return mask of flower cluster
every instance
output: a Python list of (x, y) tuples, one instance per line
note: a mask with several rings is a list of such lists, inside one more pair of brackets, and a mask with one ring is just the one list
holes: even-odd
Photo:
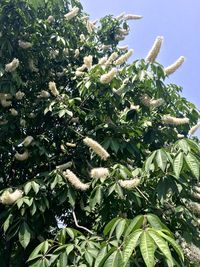
[(11, 94), (1, 93), (0, 96), (0, 102), (3, 107), (10, 107), (12, 104), (13, 103), (9, 100), (13, 98), (12, 97)]
[(118, 56), (118, 53), (117, 52), (113, 52), (108, 59), (105, 64), (105, 65), (109, 65), (113, 63)]
[(98, 62), (98, 64), (103, 65), (107, 62), (108, 59), (107, 56), (103, 56), (105, 57), (100, 58)]
[(130, 58), (134, 51), (133, 49), (130, 49), (128, 52), (118, 58), (114, 63), (116, 65), (122, 65), (124, 63)]
[(18, 100), (22, 100), (25, 95), (26, 94), (20, 91), (17, 91), (15, 95), (15, 98)]
[(135, 179), (125, 180), (119, 180), (118, 182), (120, 186), (124, 188), (129, 190), (133, 189), (139, 185), (140, 183), (140, 179), (138, 178), (133, 178)]
[(182, 248), (185, 256), (188, 261), (190, 264), (194, 264), (194, 266), (200, 266), (200, 249), (196, 246), (194, 244), (190, 244), (188, 243), (184, 240), (182, 240), (181, 245)]
[(63, 172), (63, 175), (72, 185), (73, 186), (77, 189), (83, 191), (87, 191), (85, 190), (89, 189), (89, 184), (85, 184), (81, 182), (79, 178), (71, 171), (68, 168), (67, 170)]
[(185, 59), (186, 58), (182, 56), (180, 57), (172, 64), (164, 69), (166, 75), (169, 75), (173, 73), (184, 63)]
[(200, 126), (200, 122), (197, 123), (197, 124), (192, 127), (191, 128), (188, 133), (189, 135), (193, 135), (198, 129)]
[(29, 65), (29, 67), (32, 72), (37, 72), (35, 73), (39, 72), (39, 70), (35, 65), (35, 63), (33, 59), (29, 59), (28, 63)]
[(164, 100), (160, 98), (161, 99), (153, 99), (149, 97), (149, 96), (145, 94), (146, 95), (143, 95), (140, 99), (143, 105), (148, 107), (151, 108), (156, 108), (160, 106), (164, 103)]
[(34, 139), (32, 136), (28, 136), (23, 140), (22, 145), (26, 147), (27, 147), (31, 144)]
[(18, 111), (16, 109), (12, 108), (10, 110), (12, 116), (17, 116), (18, 115)]
[(118, 46), (117, 48), (122, 51), (125, 51), (123, 50), (127, 51), (128, 49), (128, 45), (124, 45), (126, 46)]
[(18, 41), (19, 47), (21, 47), (23, 49), (28, 49), (32, 47), (32, 44), (29, 42), (25, 42), (21, 40)]
[(16, 190), (13, 192), (12, 193), (8, 191), (5, 191), (0, 198), (0, 202), (5, 205), (11, 205), (17, 201), (18, 199), (22, 198), (23, 194), (23, 192), (22, 191), (17, 189), (18, 190)]
[(164, 124), (177, 125), (187, 124), (189, 123), (189, 119), (187, 118), (177, 118), (169, 115), (165, 115), (162, 117), (162, 121)]
[(123, 19), (127, 21), (128, 20), (136, 20), (144, 18), (142, 17), (144, 16), (132, 14), (128, 14), (123, 17)]
[(58, 90), (57, 90), (55, 82), (49, 82), (49, 89), (51, 93), (55, 96), (58, 96), (59, 94)]
[(107, 160), (110, 155), (108, 153), (99, 143), (92, 139), (88, 137), (86, 137), (83, 141), (86, 145), (92, 149), (97, 155), (99, 155), (102, 160)]
[(79, 12), (79, 8), (78, 7), (74, 7), (71, 11), (64, 15), (64, 16), (66, 20), (70, 20), (76, 16), (77, 16), (78, 12)]
[(24, 161), (28, 159), (29, 155), (28, 151), (27, 150), (25, 151), (21, 154), (20, 153), (16, 152), (15, 156), (16, 160), (20, 161)]
[(158, 36), (155, 41), (147, 56), (146, 56), (145, 60), (150, 62), (154, 62), (159, 53), (161, 46), (163, 42), (163, 38), (162, 36)]
[(200, 215), (200, 203), (196, 202), (190, 202), (189, 206), (193, 213)]
[(112, 68), (108, 73), (104, 74), (100, 77), (100, 81), (102, 84), (106, 84), (110, 83), (115, 76), (117, 72), (117, 69), (116, 68)]
[(12, 60), (13, 61), (5, 65), (5, 71), (8, 72), (13, 72), (18, 68), (19, 64), (19, 60), (15, 58)]
[(93, 57), (90, 55), (85, 57), (84, 58), (84, 65), (88, 68), (86, 69), (90, 69), (92, 66)]
[(98, 178), (96, 179), (101, 178), (107, 178), (105, 177), (109, 176), (109, 172), (108, 168), (98, 167), (100, 168), (93, 168), (90, 173), (90, 176), (93, 178)]
[(50, 95), (48, 91), (44, 90), (42, 90), (38, 95), (37, 97), (40, 98), (46, 98), (50, 97)]

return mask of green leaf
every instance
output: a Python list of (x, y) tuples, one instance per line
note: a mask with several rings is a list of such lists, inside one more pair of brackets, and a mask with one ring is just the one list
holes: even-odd
[(168, 245), (167, 242), (154, 230), (153, 232), (150, 228), (148, 231), (148, 232), (151, 237), (154, 241), (157, 246), (160, 250), (163, 255), (167, 258), (169, 263), (170, 263), (170, 267), (174, 265), (173, 262), (172, 256)]
[(183, 165), (183, 154), (181, 151), (176, 157), (174, 160), (173, 165), (174, 172), (177, 178), (180, 176), (180, 173), (182, 169)]
[(155, 156), (157, 151), (154, 151), (147, 159), (145, 162), (145, 171), (148, 172), (149, 172), (150, 168), (151, 165)]
[(24, 188), (24, 191), (26, 195), (28, 194), (31, 189), (32, 185), (32, 184), (33, 183), (30, 182), (26, 183), (26, 184)]
[(121, 261), (122, 259), (121, 254), (119, 250), (114, 251), (109, 257), (108, 257), (103, 266), (104, 267), (117, 267), (121, 266)]
[(11, 224), (12, 224), (13, 219), (13, 215), (11, 214), (10, 213), (3, 225), (4, 234), (6, 232), (10, 225)]
[(140, 250), (145, 263), (147, 267), (154, 267), (154, 259), (155, 245), (153, 239), (152, 239), (147, 231), (144, 231), (141, 236), (140, 245)]
[(172, 236), (172, 234), (166, 225), (163, 224), (159, 218), (159, 217), (153, 214), (147, 214), (146, 216), (148, 221), (153, 228), (158, 229), (165, 229), (169, 234), (170, 235)]
[(199, 171), (200, 165), (197, 158), (193, 155), (190, 153), (189, 153), (183, 157), (185, 158), (187, 164), (189, 167), (194, 176), (198, 179), (199, 177)]
[(141, 228), (142, 225), (144, 220), (144, 216), (143, 215), (139, 215), (137, 216), (132, 220), (131, 221), (131, 222), (125, 232), (124, 238), (125, 237), (126, 239), (127, 235), (128, 237), (130, 233), (133, 232), (138, 229)]
[(184, 261), (184, 257), (181, 247), (177, 244), (175, 240), (162, 232), (163, 231), (158, 230), (157, 232), (158, 232), (160, 236), (161, 236), (170, 243), (179, 256), (182, 261)]
[(94, 264), (94, 267), (99, 267), (99, 265), (105, 256), (106, 256), (107, 252), (107, 248), (105, 245), (100, 251), (97, 256)]
[(163, 172), (165, 171), (168, 159), (166, 153), (161, 149), (159, 149), (156, 154), (156, 161), (158, 166)]
[(34, 260), (38, 255), (39, 251), (40, 253), (43, 246), (43, 243), (45, 242), (43, 242), (37, 246), (32, 252), (28, 259), (28, 261)]
[(121, 221), (117, 224), (116, 229), (116, 236), (117, 240), (119, 240), (124, 231), (126, 224), (126, 220), (125, 219), (121, 219)]
[(178, 140), (178, 145), (182, 150), (186, 155), (190, 150), (190, 148), (186, 140), (182, 139), (179, 141)]
[(33, 189), (36, 194), (39, 192), (39, 186), (40, 188), (39, 184), (34, 181), (32, 181), (31, 184)]
[(134, 232), (129, 236), (128, 235), (124, 245), (123, 258), (123, 267), (125, 267), (127, 265), (128, 261), (131, 256), (133, 252), (133, 251), (138, 244), (138, 241), (142, 233), (142, 230), (137, 230)]
[(107, 224), (106, 225), (104, 228), (104, 232), (103, 230), (104, 235), (107, 235), (110, 231), (113, 226), (117, 220), (119, 220), (118, 216), (117, 218), (114, 218)]
[(23, 222), (20, 227), (18, 235), (19, 236), (19, 240), (20, 244), (24, 247), (22, 248), (26, 248), (28, 245), (30, 241), (31, 236), (31, 232), (29, 227), (26, 222)]

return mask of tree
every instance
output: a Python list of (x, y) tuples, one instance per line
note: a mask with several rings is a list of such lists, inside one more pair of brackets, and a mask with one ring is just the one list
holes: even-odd
[(129, 32), (128, 20), (142, 18), (135, 15), (107, 16), (101, 19), (97, 25), (89, 20), (80, 3), (76, 0), (42, 0), (1, 0), (0, 15), (0, 111), (0, 159), (1, 163), (0, 176), (0, 214), (1, 230), (0, 251), (1, 267), (8, 266), (54, 267), (73, 266), (199, 266), (200, 258), (199, 246), (200, 204), (199, 164), (200, 156), (199, 139), (192, 136), (198, 127), (199, 112), (195, 106), (180, 95), (181, 88), (174, 84), (166, 84), (165, 78), (176, 70), (184, 61), (183, 56), (166, 69), (155, 60), (162, 43), (162, 37), (158, 37), (146, 58), (127, 63), (133, 51), (117, 45)]

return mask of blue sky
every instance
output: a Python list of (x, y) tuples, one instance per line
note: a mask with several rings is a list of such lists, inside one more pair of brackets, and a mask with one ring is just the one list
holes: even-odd
[(115, 0), (81, 0), (85, 11), (90, 14), (90, 18), (93, 19), (100, 18), (106, 15), (111, 14), (118, 15), (122, 12), (137, 14), (141, 15), (145, 18), (141, 20), (129, 22), (131, 30), (129, 35), (122, 44), (128, 44), (129, 48), (133, 48), (135, 52), (132, 58), (134, 60), (140, 58), (145, 57), (152, 45), (156, 36), (160, 35), (164, 36), (164, 43), (157, 59), (162, 65), (167, 66), (174, 62), (178, 57), (182, 55), (186, 57), (186, 61), (182, 67), (171, 76), (169, 81), (177, 84), (183, 87), (183, 96), (200, 108), (200, 25), (200, 0), (173, 0), (169, 1), (153, 0), (123, 0), (119, 1)]

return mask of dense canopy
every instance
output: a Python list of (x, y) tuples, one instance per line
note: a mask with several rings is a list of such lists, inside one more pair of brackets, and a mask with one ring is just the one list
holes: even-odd
[(119, 44), (129, 33), (128, 21), (143, 18), (139, 15), (122, 14), (117, 17), (109, 15), (97, 21), (92, 22), (84, 11), (80, 2), (76, 0), (1, 0), (0, 11), (0, 200), (0, 263), (1, 267), (36, 267), (93, 266), (97, 267), (138, 266), (200, 266), (200, 184), (199, 180), (200, 158), (199, 139), (194, 135), (199, 126), (198, 120), (200, 116), (196, 107), (181, 96), (181, 88), (174, 84), (167, 84), (165, 79), (182, 65), (185, 60), (182, 56), (169, 66), (164, 67), (155, 60), (162, 46), (163, 36), (158, 36), (148, 54), (142, 59), (135, 60), (134, 50)]

